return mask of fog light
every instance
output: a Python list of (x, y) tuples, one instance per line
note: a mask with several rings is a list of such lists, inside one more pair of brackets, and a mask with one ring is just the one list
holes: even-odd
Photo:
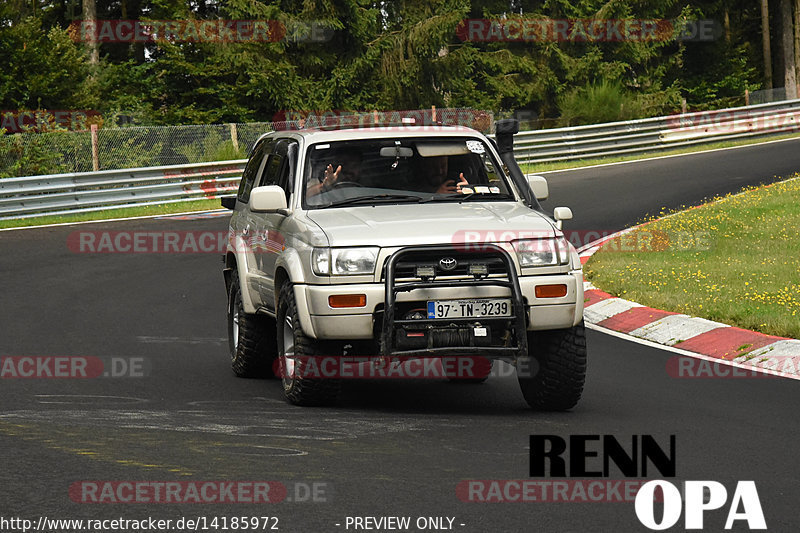
[(488, 269), (487, 265), (483, 264), (469, 264), (469, 274), (476, 276), (486, 276), (488, 273)]
[(343, 294), (341, 295), (331, 295), (328, 300), (330, 308), (343, 308), (366, 307), (366, 294)]
[(435, 277), (435, 271), (434, 267), (430, 266), (416, 266), (416, 277), (423, 278), (431, 278)]
[(537, 285), (535, 288), (535, 296), (538, 298), (555, 298), (562, 297), (566, 296), (567, 292), (567, 286), (564, 284), (553, 284), (551, 285)]

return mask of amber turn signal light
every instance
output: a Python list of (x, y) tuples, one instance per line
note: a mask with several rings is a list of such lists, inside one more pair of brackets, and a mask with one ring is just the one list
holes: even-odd
[(328, 300), (330, 308), (341, 308), (366, 307), (366, 294), (342, 294), (340, 295), (331, 295)]
[(567, 286), (564, 284), (553, 284), (551, 285), (539, 285), (535, 287), (535, 296), (538, 298), (555, 298), (562, 297), (566, 296), (567, 292)]

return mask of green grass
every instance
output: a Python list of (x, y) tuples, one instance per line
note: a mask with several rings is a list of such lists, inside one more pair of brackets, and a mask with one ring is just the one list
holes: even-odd
[(221, 208), (220, 199), (204, 199), (200, 200), (175, 203), (169, 203), (146, 206), (114, 209), (110, 208), (102, 211), (64, 215), (49, 215), (33, 218), (0, 220), (0, 228), (11, 228), (63, 223), (71, 223), (85, 221), (145, 216), (196, 211), (204, 211)]
[(524, 173), (531, 173), (553, 171), (619, 162), (632, 161), (648, 158), (691, 153), (707, 150), (757, 144), (771, 141), (794, 138), (800, 138), (800, 134), (794, 134), (778, 135), (766, 137), (736, 141), (724, 141), (709, 143), (663, 151), (656, 151), (639, 154), (612, 157), (542, 163), (526, 164), (520, 165)]
[(587, 262), (584, 275), (597, 287), (611, 294), (657, 308), (706, 318), (765, 333), (800, 339), (800, 240), (796, 237), (800, 224), (800, 173), (794, 179), (746, 190), (742, 193), (718, 198), (707, 204), (649, 222), (641, 228), (608, 243)]

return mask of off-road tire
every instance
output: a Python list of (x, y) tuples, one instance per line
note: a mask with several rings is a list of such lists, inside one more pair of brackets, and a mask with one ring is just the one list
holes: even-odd
[(530, 407), (538, 410), (553, 411), (567, 410), (575, 406), (581, 397), (585, 381), (587, 362), (587, 353), (584, 322), (567, 329), (528, 332), (528, 345), (529, 357), (519, 359), (517, 368), (519, 384), (524, 397)]
[[(277, 316), (277, 347), (279, 371), (283, 386), (284, 396), (289, 403), (305, 406), (320, 406), (333, 404), (337, 399), (340, 387), (340, 380), (331, 378), (315, 378), (303, 377), (303, 356), (321, 356), (332, 357), (335, 353), (332, 343), (323, 342), (307, 337), (303, 332), (298, 315), (293, 288), (290, 283), (286, 283), (280, 288)], [(295, 373), (288, 371), (286, 362), (284, 334), (292, 335), (294, 352), (295, 360)]]
[[(473, 367), (473, 373), (469, 377), (457, 375), (458, 373), (444, 371), (449, 381), (460, 384), (480, 384), (485, 382), (490, 376), (493, 366), (493, 360), (480, 356), (471, 356), (474, 362)], [(443, 358), (442, 363), (444, 364), (447, 358)]]
[[(276, 324), (274, 319), (263, 315), (245, 313), (242, 301), (241, 287), (237, 270), (234, 268), (231, 274), (227, 317), (229, 348), (231, 356), (231, 368), (236, 376), (247, 378), (265, 378), (274, 377), (273, 365), (277, 357), (276, 338)], [(236, 324), (238, 319), (238, 332), (235, 336)]]

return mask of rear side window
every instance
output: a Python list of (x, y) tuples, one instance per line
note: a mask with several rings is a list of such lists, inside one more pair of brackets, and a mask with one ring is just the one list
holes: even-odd
[(238, 201), (245, 203), (249, 202), (250, 193), (254, 185), (255, 181), (261, 170), (274, 143), (274, 139), (265, 139), (255, 147), (246, 166), (242, 176), (238, 193)]

